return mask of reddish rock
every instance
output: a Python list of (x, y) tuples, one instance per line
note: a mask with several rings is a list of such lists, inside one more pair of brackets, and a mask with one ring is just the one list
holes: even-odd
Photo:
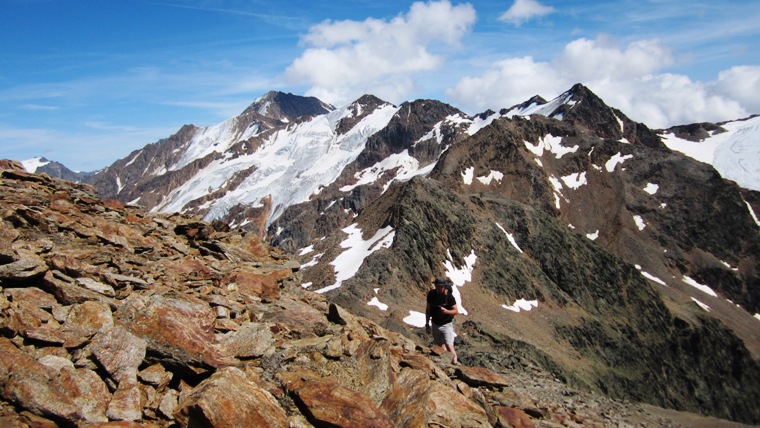
[(101, 330), (108, 330), (114, 326), (113, 316), (109, 305), (101, 301), (87, 301), (72, 305), (62, 329), (67, 332), (71, 332), (80, 336), (89, 337)]
[(161, 364), (154, 364), (139, 372), (138, 376), (140, 380), (155, 387), (160, 391), (164, 389), (172, 379), (172, 373), (167, 371)]
[(55, 296), (59, 303), (66, 305), (78, 303), (83, 303), (87, 301), (100, 301), (109, 304), (110, 307), (115, 308), (116, 304), (112, 299), (69, 282), (58, 279), (52, 272), (47, 272), (44, 277), (39, 283), (39, 286), (51, 294)]
[(439, 381), (433, 381), (425, 371), (413, 369), (403, 369), (382, 403), (382, 407), (394, 421), (395, 426), (414, 427), (440, 426), (465, 428), (480, 427), (491, 427), (486, 414), (483, 409), (457, 391), (453, 385), (449, 386), (443, 384)]
[(521, 410), (502, 406), (496, 409), (496, 414), (497, 412), (499, 426), (505, 427), (522, 428), (533, 428), (534, 425), (529, 416)]
[(276, 279), (268, 275), (249, 272), (234, 272), (221, 279), (220, 285), (222, 288), (234, 286), (240, 293), (259, 297), (265, 301), (271, 301), (279, 298), (279, 286)]
[(49, 270), (45, 262), (42, 258), (34, 256), (28, 256), (21, 259), (4, 265), (0, 265), (0, 280), (15, 282), (36, 278), (42, 276)]
[(368, 396), (362, 393), (348, 389), (329, 379), (309, 379), (296, 382), (288, 386), (289, 390), (309, 421), (316, 426), (353, 427), (393, 427), (394, 425), (390, 418), (373, 403)]
[(228, 333), (221, 345), (226, 349), (227, 354), (239, 358), (248, 358), (261, 357), (273, 344), (273, 337), (269, 324), (259, 323), (246, 323), (238, 330), (232, 333)]
[(148, 348), (174, 361), (197, 366), (220, 367), (235, 364), (232, 360), (224, 356), (216, 346), (216, 338), (214, 334), (214, 328), (216, 316), (215, 312), (205, 301), (189, 296), (171, 293), (166, 295), (155, 295), (148, 298), (139, 298), (134, 295), (126, 301), (117, 313), (117, 318), (123, 322), (132, 333), (147, 340)]
[(122, 327), (117, 326), (113, 328), (101, 331), (94, 337), (89, 347), (92, 353), (98, 361), (106, 370), (114, 380), (120, 383), (127, 382), (132, 382), (136, 378), (138, 366), (144, 361), (147, 346), (145, 340), (137, 337)]
[(114, 393), (109, 403), (106, 414), (110, 420), (133, 421), (142, 419), (142, 410), (141, 393), (139, 388), (134, 380), (121, 381), (118, 388)]
[(14, 403), (21, 408), (26, 409), (37, 415), (54, 420), (72, 422), (82, 419), (77, 406), (57, 377), (55, 371), (44, 365), (17, 348), (6, 338), (0, 336), (0, 391), (3, 399)]
[(272, 395), (247, 380), (246, 376), (241, 370), (233, 368), (226, 368), (218, 371), (208, 379), (202, 382), (181, 400), (175, 413), (175, 417), (182, 427), (208, 426), (216, 428), (239, 427), (281, 428), (289, 426), (287, 415)]
[(9, 300), (18, 302), (19, 301), (26, 301), (31, 303), (42, 309), (50, 310), (59, 305), (54, 296), (36, 287), (27, 287), (25, 288), (7, 288), (2, 291)]
[(8, 170), (20, 172), (26, 172), (26, 171), (21, 162), (14, 160), (4, 159), (0, 159), (0, 170)]
[(470, 386), (475, 387), (483, 386), (502, 387), (510, 386), (509, 379), (504, 376), (482, 367), (476, 367), (458, 366), (456, 373), (457, 376)]

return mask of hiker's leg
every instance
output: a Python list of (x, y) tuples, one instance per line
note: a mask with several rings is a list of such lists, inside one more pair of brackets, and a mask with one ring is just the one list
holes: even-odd
[(441, 345), (445, 343), (445, 337), (441, 330), (441, 326), (439, 326), (434, 323), (432, 325), (431, 333), (432, 331), (433, 340), (433, 344), (436, 345)]
[(458, 363), (458, 357), (453, 345), (453, 344), (446, 343), (445, 346), (446, 349), (453, 354), (452, 364), (457, 365)]
[(458, 364), (458, 360), (456, 352), (454, 348), (454, 340), (456, 336), (452, 322), (442, 326), (442, 332), (444, 337), (445, 349), (452, 353), (453, 357), (452, 364)]

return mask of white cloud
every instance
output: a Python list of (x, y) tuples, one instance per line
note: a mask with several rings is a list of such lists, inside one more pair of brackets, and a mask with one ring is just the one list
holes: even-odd
[(512, 6), (503, 14), (500, 16), (500, 20), (519, 26), (532, 18), (546, 15), (553, 12), (555, 8), (551, 7), (545, 6), (534, 0), (516, 0)]
[(491, 108), (498, 110), (504, 107), (509, 107), (522, 102), (537, 94), (548, 92), (556, 95), (569, 88), (566, 81), (549, 63), (535, 62), (532, 57), (507, 59), (497, 62), (488, 70), (480, 76), (468, 76), (463, 78), (452, 88), (447, 91), (447, 96), (453, 99), (455, 103), (462, 104), (460, 108), (469, 108), (473, 113)]
[(560, 55), (551, 61), (536, 61), (532, 57), (508, 58), (495, 63), (480, 75), (463, 77), (447, 92), (447, 96), (460, 107), (474, 112), (509, 107), (522, 102), (535, 95), (551, 99), (577, 83), (586, 85), (609, 105), (619, 109), (633, 120), (642, 122), (653, 128), (661, 128), (698, 121), (710, 121), (715, 122), (745, 117), (751, 113), (760, 111), (760, 99), (752, 96), (760, 91), (760, 66), (733, 67), (720, 73), (716, 81), (706, 83), (695, 81), (684, 75), (662, 72), (675, 61), (667, 46), (657, 39), (634, 41), (623, 47), (605, 35), (593, 40), (582, 38), (568, 43)]
[(657, 39), (634, 41), (623, 49), (613, 40), (603, 35), (593, 40), (583, 38), (572, 41), (566, 45), (561, 56), (556, 62), (555, 67), (570, 79), (576, 81), (602, 80), (614, 76), (618, 79), (627, 79), (645, 76), (673, 62), (670, 51)]
[(737, 66), (720, 72), (717, 79), (713, 84), (713, 92), (738, 101), (743, 107), (751, 113), (756, 113), (760, 112), (760, 97), (756, 96), (760, 93), (760, 66)]
[(475, 9), (469, 4), (453, 6), (447, 1), (425, 3), (417, 2), (412, 5), (408, 13), (388, 21), (369, 18), (364, 21), (325, 21), (311, 28), (308, 34), (302, 38), (302, 43), (309, 47), (286, 70), (286, 78), (292, 81), (312, 85), (307, 94), (337, 105), (347, 102), (364, 93), (370, 93), (391, 101), (401, 101), (417, 84), (413, 78), (415, 73), (436, 69), (443, 63), (444, 57), (440, 52), (442, 47), (457, 47), (462, 36), (469, 32), (476, 19)]

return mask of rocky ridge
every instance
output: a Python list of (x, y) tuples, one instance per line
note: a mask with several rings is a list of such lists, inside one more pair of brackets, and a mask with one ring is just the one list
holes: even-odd
[[(463, 328), (457, 345), (464, 363), (510, 367), (510, 354), (518, 354), (574, 386), (625, 399), (755, 423), (760, 419), (757, 407), (760, 346), (756, 314), (759, 308), (758, 267), (760, 248), (758, 228), (747, 207), (756, 201), (756, 192), (743, 190), (710, 167), (668, 149), (643, 125), (633, 123), (580, 86), (556, 102), (534, 104), (563, 116), (564, 120), (538, 115), (509, 117), (509, 110), (477, 119), (489, 123), (468, 136), (438, 140), (441, 155), (428, 175), (390, 184), (386, 177), (354, 189), (349, 197), (339, 191), (351, 181), (326, 188), (307, 203), (289, 208), (270, 228), (272, 242), (300, 256), (305, 281), (332, 301), (389, 329), (412, 336), (420, 331), (408, 321), (423, 299), (431, 276), (447, 274), (466, 279), (457, 284), (465, 314), (459, 317)], [(352, 278), (339, 277), (341, 261), (363, 252), (359, 239), (374, 250), (373, 238), (393, 234), (391, 244), (364, 257)], [(403, 107), (397, 119), (408, 129), (426, 129), (419, 121), (406, 121)], [(533, 309), (516, 312), (504, 308), (520, 301), (533, 303)], [(397, 145), (420, 146), (420, 140), (395, 138)], [(693, 284), (710, 284), (700, 290)]]
[(2, 161), (0, 165), (0, 344), (0, 425), (12, 427), (81, 426), (214, 427), (407, 426), (541, 426), (737, 426), (727, 422), (659, 409), (572, 390), (527, 361), (516, 357), (513, 369), (496, 371), (482, 366), (451, 366), (437, 348), (428, 348), (425, 340), (410, 339), (353, 314), (302, 287), (297, 265), (253, 236), (229, 232), (222, 223), (209, 224), (181, 215), (149, 215), (139, 208), (99, 198), (92, 187), (25, 172), (16, 162)]

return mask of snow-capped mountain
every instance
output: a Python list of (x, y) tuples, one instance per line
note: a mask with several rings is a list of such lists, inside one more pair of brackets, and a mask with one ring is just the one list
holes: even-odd
[(22, 164), (28, 172), (44, 174), (54, 177), (60, 178), (74, 182), (78, 182), (86, 180), (93, 176), (95, 172), (84, 172), (72, 171), (62, 164), (54, 161), (51, 161), (43, 157), (38, 157), (22, 161)]
[[(194, 213), (266, 239), (300, 260), (303, 286), (390, 329), (424, 339), (419, 326), (431, 277), (446, 275), (455, 283), (454, 293), (462, 313), (458, 321), (462, 359), (479, 358), (497, 366), (515, 364), (514, 358), (543, 366), (568, 383), (601, 390), (607, 394), (754, 423), (760, 420), (760, 328), (760, 222), (760, 195), (752, 183), (757, 158), (743, 156), (758, 147), (757, 118), (715, 125), (701, 124), (654, 131), (605, 103), (586, 87), (578, 84), (549, 102), (538, 96), (513, 107), (472, 116), (436, 100), (417, 100), (396, 106), (368, 95), (337, 109), (315, 99), (269, 92), (239, 115), (212, 127), (185, 126), (174, 135), (135, 152), (96, 174), (92, 182), (103, 196), (157, 210)], [(693, 159), (688, 140), (712, 150), (712, 158)], [(729, 176), (739, 166), (750, 173)]]

